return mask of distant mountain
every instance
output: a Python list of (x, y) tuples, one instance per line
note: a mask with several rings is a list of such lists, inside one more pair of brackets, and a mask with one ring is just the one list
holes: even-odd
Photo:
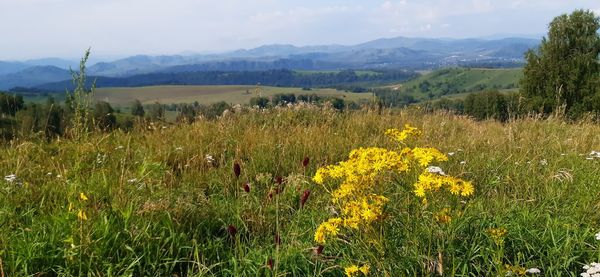
[(69, 60), (58, 58), (43, 58), (41, 59), (28, 60), (24, 62), (25, 64), (32, 66), (52, 66), (57, 67), (63, 69), (67, 69), (72, 68), (73, 70), (78, 69), (79, 65), (79, 61), (73, 60)]
[(66, 80), (70, 79), (71, 76), (68, 70), (63, 69), (53, 66), (33, 66), (25, 69), (21, 71), (4, 75), (0, 75), (0, 90), (7, 90), (14, 87), (33, 87), (41, 84)]
[(225, 71), (264, 70), (278, 68), (323, 70), (336, 69), (400, 68), (417, 69), (432, 69), (455, 65), (475, 65), (480, 62), (484, 66), (491, 64), (498, 66), (513, 66), (523, 61), (523, 55), (526, 50), (537, 45), (540, 40), (525, 38), (505, 38), (493, 40), (477, 39), (441, 39), (396, 37), (394, 38), (384, 38), (350, 46), (336, 45), (305, 46), (301, 47), (287, 44), (276, 44), (218, 54), (184, 56), (180, 55), (170, 56), (135, 56), (111, 62), (97, 64), (89, 68), (91, 74), (103, 76), (122, 77), (155, 72), (163, 72), (188, 70), (193, 71), (221, 70)]
[[(297, 46), (286, 44), (275, 44), (217, 54), (171, 55), (156, 56), (138, 55), (110, 62), (100, 62), (88, 67), (88, 75), (121, 78), (145, 74), (218, 71), (255, 71), (279, 69), (298, 70), (381, 69), (402, 69), (417, 70), (442, 68), (452, 66), (487, 67), (518, 67), (524, 63), (523, 55), (526, 50), (539, 45), (540, 39), (519, 38), (483, 39), (479, 38), (465, 39), (444, 39), (395, 37), (379, 39), (355, 45), (337, 45)], [(44, 59), (24, 62), (0, 62), (0, 75), (18, 72), (34, 64), (48, 64), (63, 68), (67, 66), (76, 67), (73, 61), (54, 59)], [(4, 88), (16, 83), (39, 83), (32, 74), (30, 81), (25, 79), (26, 75), (3, 76), (0, 80), (0, 88)]]
[(0, 61), (0, 75), (2, 75), (17, 72), (24, 69), (30, 66), (26, 64), (21, 62), (12, 62)]

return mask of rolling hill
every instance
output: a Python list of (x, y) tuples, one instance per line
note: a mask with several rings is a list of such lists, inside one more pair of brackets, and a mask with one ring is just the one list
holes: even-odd
[(491, 89), (506, 90), (517, 90), (519, 81), (522, 76), (522, 69), (493, 69), (471, 68), (446, 68), (427, 73), (403, 83), (390, 86), (383, 87), (383, 89), (389, 89), (401, 95), (407, 95), (413, 97), (418, 100), (423, 100), (464, 93), (475, 92)]

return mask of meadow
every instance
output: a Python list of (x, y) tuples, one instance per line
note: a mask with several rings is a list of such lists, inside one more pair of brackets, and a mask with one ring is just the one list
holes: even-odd
[(324, 97), (336, 97), (351, 101), (367, 100), (372, 98), (372, 94), (365, 94), (346, 92), (328, 88), (305, 90), (301, 88), (274, 87), (264, 86), (239, 86), (220, 85), (216, 86), (156, 86), (124, 88), (97, 88), (94, 95), (96, 100), (109, 102), (113, 106), (129, 106), (136, 99), (140, 100), (143, 104), (152, 104), (159, 101), (161, 104), (184, 103), (192, 103), (196, 101), (203, 104), (209, 104), (224, 101), (231, 104), (248, 104), (251, 98), (260, 96), (265, 97), (270, 97), (276, 94), (316, 95)]
[[(335, 276), (345, 275), (398, 276), (495, 276), (535, 274), (534, 267), (545, 276), (579, 276), (584, 265), (600, 261), (600, 241), (595, 237), (600, 230), (600, 154), (600, 127), (586, 120), (570, 124), (559, 118), (529, 117), (508, 122), (480, 121), (446, 113), (424, 113), (420, 109), (340, 111), (308, 105), (260, 110), (245, 108), (233, 110), (216, 120), (199, 120), (191, 124), (165, 125), (158, 123), (141, 124), (133, 131), (93, 132), (74, 139), (63, 138), (51, 141), (39, 139), (13, 140), (0, 148), (0, 172), (6, 176), (0, 187), (0, 275), (5, 276)], [(444, 187), (430, 190), (426, 199), (414, 192), (423, 168), (411, 163), (410, 170), (388, 168), (386, 164), (374, 166), (381, 173), (367, 189), (387, 199), (375, 213), (360, 215), (365, 218), (358, 229), (333, 225), (324, 241), (315, 234), (327, 220), (345, 216), (346, 210), (333, 196), (340, 183), (334, 179), (320, 180), (314, 174), (346, 160), (353, 149), (368, 149), (416, 157), (416, 147), (408, 152), (398, 150), (417, 146), (437, 148), (448, 160), (437, 157), (427, 163), (472, 184), (475, 192), (458, 195)], [(385, 134), (390, 129), (404, 130), (407, 124), (416, 128), (415, 136), (399, 141)], [(379, 161), (368, 155), (365, 161)]]

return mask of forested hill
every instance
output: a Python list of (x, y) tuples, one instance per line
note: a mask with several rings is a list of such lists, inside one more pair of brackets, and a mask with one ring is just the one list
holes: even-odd
[[(378, 83), (403, 81), (418, 76), (414, 71), (400, 70), (364, 71), (356, 72), (351, 70), (302, 72), (280, 69), (282, 70), (252, 71), (233, 71), (229, 72), (221, 71), (195, 72), (165, 73), (152, 73), (120, 78), (106, 77), (88, 77), (88, 87), (95, 81), (96, 87), (132, 87), (162, 85), (254, 85), (259, 84), (271, 86), (292, 87), (327, 87), (365, 83)], [(70, 80), (35, 86), (34, 90), (63, 92), (67, 89), (72, 90), (74, 86)]]

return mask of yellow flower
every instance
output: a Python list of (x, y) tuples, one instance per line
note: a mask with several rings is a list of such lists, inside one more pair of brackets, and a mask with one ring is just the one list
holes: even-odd
[(81, 191), (79, 197), (81, 201), (87, 201), (88, 199), (88, 197), (82, 192)]
[(364, 265), (359, 268), (359, 269), (364, 275), (368, 275), (370, 270), (370, 266), (368, 264), (364, 264)]
[(404, 128), (405, 129), (401, 131), (397, 129), (390, 129), (386, 130), (385, 135), (389, 136), (389, 137), (398, 142), (402, 142), (410, 137), (414, 137), (419, 136), (421, 135), (421, 131), (420, 131), (416, 128), (409, 125), (410, 124), (405, 124)]
[(88, 219), (85, 212), (84, 211), (80, 209), (78, 212), (77, 217), (78, 215), (79, 220), (84, 221), (88, 220)]
[(360, 270), (358, 266), (354, 265), (352, 265), (350, 266), (345, 268), (345, 273), (347, 277), (350, 277), (358, 275), (359, 271)]
[(464, 182), (462, 186), (461, 196), (469, 196), (473, 194), (474, 192), (474, 188), (471, 182)]

